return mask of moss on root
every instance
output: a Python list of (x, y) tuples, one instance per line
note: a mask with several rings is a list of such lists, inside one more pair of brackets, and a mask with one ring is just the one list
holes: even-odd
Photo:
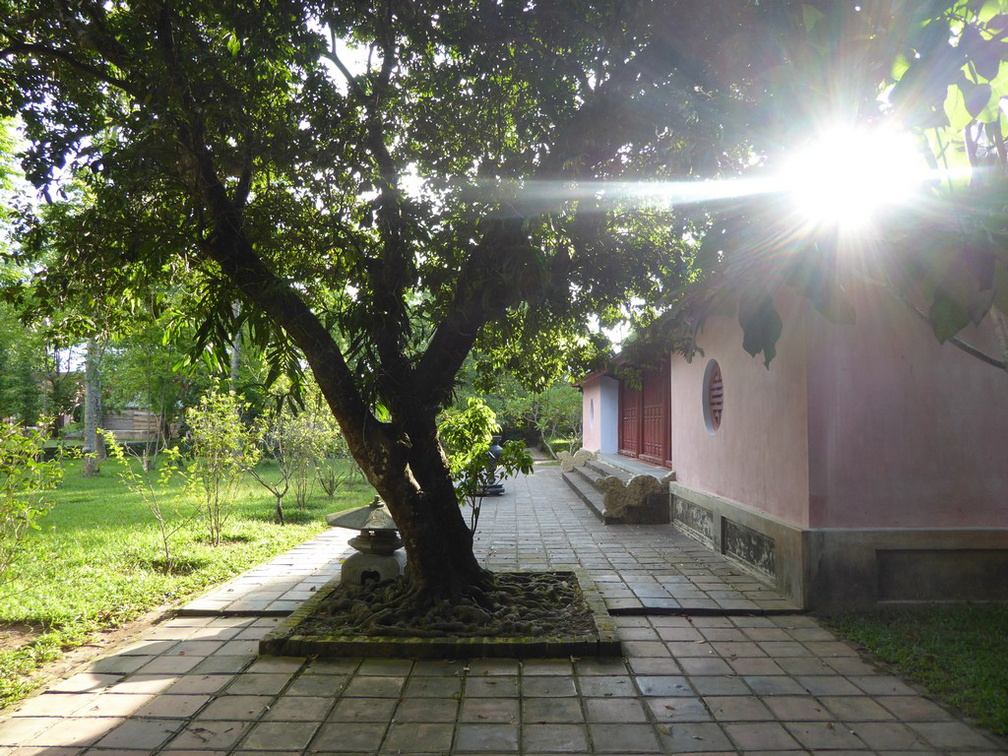
[(451, 598), (440, 597), (414, 588), (402, 579), (364, 586), (341, 586), (323, 601), (300, 628), (305, 634), (329, 637), (366, 636), (435, 638), (440, 637), (484, 637), (523, 638), (553, 636), (585, 636), (595, 632), (594, 618), (575, 576), (569, 573), (502, 573), (488, 576), (481, 584)]

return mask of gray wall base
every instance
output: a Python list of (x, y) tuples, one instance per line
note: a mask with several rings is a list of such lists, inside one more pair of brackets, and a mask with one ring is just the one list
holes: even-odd
[(1008, 529), (803, 529), (722, 498), (674, 482), (670, 484), (670, 509), (676, 528), (726, 556), (804, 609), (824, 611), (873, 607), (897, 602), (1008, 601)]

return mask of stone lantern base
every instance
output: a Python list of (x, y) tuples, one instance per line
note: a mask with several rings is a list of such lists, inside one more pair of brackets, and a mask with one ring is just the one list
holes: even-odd
[(341, 582), (344, 584), (363, 585), (369, 582), (381, 582), (393, 579), (402, 575), (406, 562), (406, 556), (404, 551), (400, 549), (390, 554), (383, 554), (356, 552), (346, 559), (341, 568)]

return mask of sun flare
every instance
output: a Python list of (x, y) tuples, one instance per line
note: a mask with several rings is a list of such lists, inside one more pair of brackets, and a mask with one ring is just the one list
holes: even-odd
[(785, 169), (783, 179), (797, 210), (808, 222), (818, 225), (833, 225), (840, 229), (855, 231), (864, 227), (885, 208), (913, 201), (928, 174), (927, 165), (912, 137), (907, 133), (886, 129), (856, 129), (848, 127), (837, 127), (825, 133), (794, 154)]

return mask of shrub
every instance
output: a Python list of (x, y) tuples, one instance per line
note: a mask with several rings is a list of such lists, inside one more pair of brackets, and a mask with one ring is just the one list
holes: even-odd
[(167, 491), (168, 484), (176, 471), (177, 451), (169, 448), (165, 452), (173, 464), (158, 464), (159, 448), (157, 443), (121, 444), (112, 432), (99, 429), (98, 434), (108, 446), (110, 457), (120, 463), (119, 478), (128, 489), (143, 501), (158, 523), (162, 556), (161, 563), (157, 566), (166, 574), (171, 574), (175, 565), (171, 547), (172, 538), (186, 527), (196, 514), (187, 504)]
[(572, 452), (576, 452), (581, 446), (581, 438), (557, 438), (550, 441), (543, 437), (544, 450), (550, 452), (554, 456), (563, 451)]
[(223, 526), (231, 513), (242, 473), (255, 465), (259, 456), (255, 435), (246, 428), (241, 419), (241, 405), (234, 392), (223, 392), (215, 389), (203, 396), (198, 405), (186, 410), (186, 420), (190, 430), (192, 463), (184, 472), (192, 489), (199, 493), (211, 544), (220, 545)]
[(336, 490), (349, 476), (345, 464), (329, 463), (347, 449), (338, 425), (326, 406), (320, 391), (314, 381), (310, 381), (303, 387), (304, 403), (297, 407), (282, 383), (276, 392), (277, 405), (258, 420), (256, 432), (264, 455), (275, 462), (276, 475), (272, 477), (265, 471), (251, 469), (252, 476), (276, 498), (275, 519), (280, 524), (284, 523), (283, 499), (292, 489), (296, 506), (304, 511), (318, 481), (332, 500)]
[(495, 459), (488, 451), (494, 437), (500, 430), (494, 411), (480, 398), (469, 398), (465, 410), (450, 409), (443, 415), (439, 428), (439, 434), (447, 453), (450, 471), (456, 482), (456, 491), (461, 504), (468, 504), (470, 508), (470, 531), (475, 532), (478, 522), (483, 497), (488, 486), (521, 472), (527, 474), (532, 472), (533, 461), (523, 443), (515, 440), (506, 442), (499, 457)]
[(46, 494), (50, 490), (56, 488), (62, 479), (62, 469), (57, 461), (43, 461), (44, 436), (38, 431), (3, 423), (0, 427), (0, 582), (12, 566), (19, 554), (25, 538), (32, 529), (38, 529), (37, 521), (53, 504)]

